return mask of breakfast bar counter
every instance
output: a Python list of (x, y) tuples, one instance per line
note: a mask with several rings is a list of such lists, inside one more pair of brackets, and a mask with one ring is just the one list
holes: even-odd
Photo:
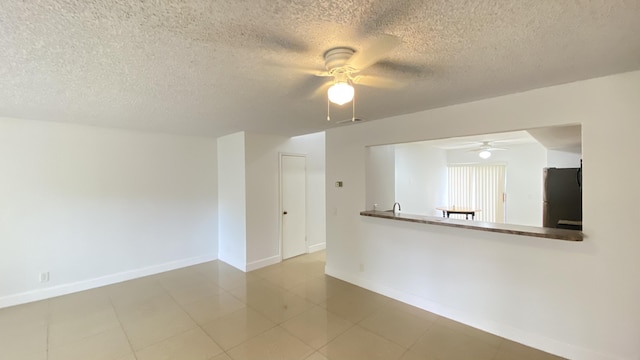
[(371, 210), (359, 212), (361, 216), (373, 217), (392, 220), (443, 226), (454, 227), (475, 230), (518, 235), (569, 241), (583, 241), (584, 235), (581, 231), (573, 230), (518, 225), (471, 221), (445, 218), (430, 216), (400, 213), (395, 213), (391, 211), (383, 211)]

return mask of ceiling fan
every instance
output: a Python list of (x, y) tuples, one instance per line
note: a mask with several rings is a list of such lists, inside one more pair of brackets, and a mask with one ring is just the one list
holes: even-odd
[(466, 151), (471, 152), (477, 152), (479, 157), (483, 159), (487, 159), (491, 157), (493, 151), (503, 151), (508, 149), (493, 146), (490, 141), (483, 141), (481, 145), (475, 148), (473, 148)]
[(327, 91), (329, 101), (338, 105), (342, 105), (351, 101), (354, 94), (353, 84), (358, 84), (368, 86), (388, 88), (400, 87), (402, 83), (394, 79), (377, 76), (367, 75), (361, 74), (362, 71), (383, 59), (390, 52), (401, 44), (401, 40), (396, 36), (385, 34), (381, 34), (374, 39), (364, 51), (356, 52), (353, 48), (347, 47), (337, 47), (327, 50), (324, 55), (326, 71), (316, 71), (312, 75), (323, 77), (332, 77), (332, 81), (327, 82), (317, 89), (315, 94), (323, 93)]
[[(331, 48), (323, 52), (324, 69), (306, 68), (277, 65), (291, 71), (306, 74), (310, 76), (301, 80), (298, 93), (302, 93), (307, 98), (327, 97), (328, 115), (326, 120), (330, 120), (330, 104), (332, 103), (340, 106), (351, 102), (354, 108), (355, 86), (364, 86), (391, 89), (398, 89), (406, 84), (399, 78), (406, 77), (414, 78), (428, 72), (426, 68), (421, 65), (411, 64), (393, 61), (388, 59), (393, 50), (402, 44), (402, 40), (396, 36), (383, 33), (369, 38), (370, 40), (359, 50), (349, 46), (339, 46)], [(319, 83), (318, 78), (330, 78)], [(355, 111), (351, 120), (355, 119)], [(374, 74), (378, 70), (381, 74)]]
[[(284, 56), (282, 62), (269, 64), (272, 66), (286, 69), (290, 74), (296, 72), (308, 75), (308, 77), (297, 80), (292, 93), (308, 98), (316, 98), (322, 95), (327, 97), (328, 117), (329, 121), (330, 104), (343, 105), (351, 102), (354, 108), (355, 86), (365, 86), (390, 89), (402, 87), (407, 81), (431, 74), (431, 70), (424, 64), (393, 60), (390, 55), (403, 42), (400, 38), (388, 33), (388, 29), (394, 26), (401, 26), (407, 17), (411, 16), (411, 11), (421, 4), (421, 0), (388, 0), (390, 1), (370, 2), (361, 12), (365, 15), (348, 26), (342, 27), (345, 31), (344, 38), (349, 40), (344, 45), (337, 44), (321, 53), (324, 61), (324, 69), (301, 67), (287, 63), (290, 58)], [(298, 37), (295, 29), (287, 29), (286, 27), (278, 30), (261, 29), (254, 31), (244, 31), (234, 32), (243, 38), (238, 43), (245, 43), (257, 40), (258, 44), (276, 48), (283, 54), (294, 53), (298, 56), (316, 55), (313, 45)], [(365, 39), (363, 46), (350, 46), (349, 42), (363, 43), (361, 39)], [(353, 109), (352, 121), (357, 118)], [(330, 78), (326, 81), (319, 81), (324, 77)], [(405, 59), (407, 54), (398, 54)]]
[(384, 58), (390, 52), (401, 44), (401, 40), (396, 36), (385, 34), (381, 34), (374, 39), (365, 50), (358, 52), (352, 48), (344, 46), (331, 48), (324, 53), (326, 71), (315, 71), (311, 74), (320, 77), (328, 77), (333, 79), (326, 82), (316, 89), (312, 96), (316, 96), (327, 92), (327, 120), (330, 121), (330, 102), (341, 106), (352, 101), (353, 115), (351, 121), (355, 121), (355, 103), (354, 99), (355, 91), (353, 84), (383, 88), (398, 88), (402, 86), (401, 82), (397, 80), (380, 76), (362, 74), (361, 72)]

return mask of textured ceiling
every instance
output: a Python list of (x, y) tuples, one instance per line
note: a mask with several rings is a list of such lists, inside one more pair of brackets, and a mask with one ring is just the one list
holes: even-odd
[[(173, 133), (215, 136), (241, 130), (293, 135), (319, 131), (335, 125), (326, 122), (326, 98), (309, 96), (324, 80), (286, 67), (323, 68), (323, 51), (335, 46), (350, 46), (359, 51), (371, 37), (385, 32), (399, 37), (403, 42), (383, 62), (368, 69), (366, 73), (398, 77), (407, 85), (396, 90), (356, 87), (356, 116), (369, 120), (640, 68), (640, 0), (580, 0), (568, 1), (538, 0), (452, 1), (282, 0), (190, 1), (154, 0), (1, 0), (0, 5), (0, 116), (70, 122)], [(351, 107), (332, 109), (333, 120), (351, 118)]]

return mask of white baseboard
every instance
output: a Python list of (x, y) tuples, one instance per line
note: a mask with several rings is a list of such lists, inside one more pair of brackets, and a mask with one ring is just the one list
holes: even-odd
[(276, 255), (271, 257), (255, 261), (247, 264), (246, 266), (246, 270), (247, 272), (259, 269), (260, 268), (276, 264), (282, 261), (280, 255)]
[(319, 251), (325, 250), (326, 248), (326, 244), (324, 241), (323, 243), (311, 245), (308, 248), (308, 253), (313, 253)]
[(224, 262), (224, 263), (244, 272), (246, 272), (247, 271), (245, 261), (247, 260), (236, 261), (236, 259), (228, 258), (224, 255), (226, 254), (219, 253), (218, 260)]
[(400, 301), (436, 314), (479, 329), (540, 350), (556, 355), (571, 359), (597, 360), (618, 359), (615, 355), (607, 355), (588, 349), (554, 340), (538, 334), (528, 332), (509, 325), (496, 323), (485, 319), (481, 319), (475, 316), (427, 299), (403, 292), (359, 276), (333, 269), (327, 266), (324, 271), (328, 275)]
[(132, 270), (125, 271), (113, 274), (66, 284), (62, 284), (46, 288), (0, 297), (0, 308), (12, 306), (46, 299), (95, 288), (134, 279), (159, 273), (173, 270), (202, 263), (218, 259), (215, 253), (165, 263)]

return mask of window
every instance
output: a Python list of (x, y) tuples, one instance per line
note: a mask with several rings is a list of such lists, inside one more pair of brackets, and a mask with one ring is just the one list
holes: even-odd
[(476, 165), (460, 164), (448, 165), (448, 202), (450, 207), (469, 209), (477, 209), (482, 210), (476, 214), (475, 219), (479, 221), (504, 223), (505, 215), (505, 165), (494, 164), (490, 165), (480, 164)]

